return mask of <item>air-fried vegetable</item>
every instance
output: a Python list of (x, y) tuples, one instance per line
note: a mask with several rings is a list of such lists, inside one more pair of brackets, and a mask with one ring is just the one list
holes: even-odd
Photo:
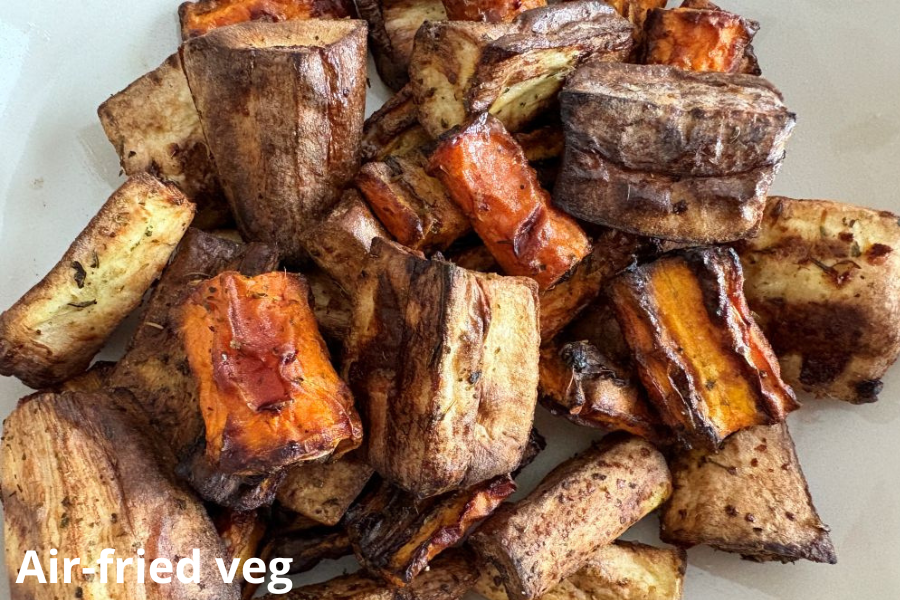
[(790, 388), (781, 380), (779, 365), (767, 341), (754, 321), (743, 295), (743, 273), (736, 254), (730, 249), (711, 248), (684, 251), (629, 270), (610, 284), (609, 295), (625, 337), (633, 352), (640, 378), (664, 421), (683, 442), (714, 447), (732, 433), (751, 426), (781, 422), (789, 412), (799, 407)]
[(112, 387), (107, 384), (116, 366), (116, 363), (105, 361), (97, 361), (86, 371), (72, 378), (53, 388), (51, 391), (55, 393), (70, 392), (99, 392)]
[(583, 60), (621, 60), (629, 55), (632, 43), (632, 25), (604, 3), (590, 0), (557, 4), (524, 12), (510, 23), (495, 24), (460, 21), (427, 22), (419, 29), (410, 62), (410, 80), (413, 95), (419, 107), (419, 121), (431, 135), (436, 136), (486, 110), (498, 117), (510, 131), (518, 131), (553, 104), (566, 76)]
[(348, 0), (199, 0), (180, 4), (178, 12), (180, 21), (182, 38), (184, 40), (203, 35), (216, 28), (239, 23), (258, 20), (268, 22), (274, 22), (315, 19), (336, 19), (348, 17), (352, 12), (352, 3)]
[(784, 148), (795, 121), (776, 89), (763, 79), (745, 75), (687, 72), (670, 66), (593, 63), (575, 71), (560, 97), (566, 140), (566, 153), (554, 192), (555, 204), (578, 218), (643, 235), (688, 242), (711, 243), (742, 239), (760, 223), (768, 188), (784, 157)]
[(900, 295), (896, 289), (900, 280), (900, 230), (897, 216), (888, 212), (859, 208), (836, 202), (770, 197), (758, 236), (737, 246), (746, 276), (745, 293), (750, 306), (780, 359), (784, 379), (793, 386), (815, 395), (860, 403), (875, 402), (882, 387), (881, 378), (900, 353)]
[(439, 180), (426, 173), (427, 158), (419, 152), (413, 152), (403, 156), (388, 156), (384, 162), (371, 162), (362, 167), (355, 180), (356, 185), (365, 196), (374, 213), (398, 242), (410, 248), (426, 252), (446, 250), (451, 244), (470, 230), (471, 226), (467, 218), (449, 196), (448, 191)]
[(547, 5), (546, 0), (443, 0), (444, 7), (447, 13), (447, 18), (452, 21), (476, 21), (496, 23), (512, 21), (518, 14), (530, 9), (542, 7)]
[(510, 476), (504, 475), (479, 484), (473, 487), (417, 502), (415, 497), (384, 481), (381, 485), (347, 513), (347, 527), (357, 558), (366, 569), (394, 585), (405, 586), (415, 579), (436, 556), (463, 539), (482, 520), (490, 515), (517, 487)]
[[(585, 566), (541, 597), (541, 600), (680, 600), (683, 596), (683, 583), (686, 566), (686, 557), (683, 551), (659, 548), (637, 543), (621, 541), (597, 548)], [(489, 565), (479, 565), (482, 571), (474, 590), (489, 600), (510, 600), (496, 569)]]
[(532, 600), (539, 597), (586, 565), (597, 548), (610, 543), (631, 526), (666, 500), (672, 490), (671, 477), (664, 458), (649, 442), (635, 437), (615, 435), (604, 439), (599, 445), (560, 465), (526, 498), (519, 503), (503, 506), (474, 533), (470, 541), (480, 558), (496, 567), (511, 598)]
[(431, 138), (418, 121), (418, 109), (413, 99), (410, 86), (406, 85), (395, 94), (380, 108), (365, 120), (364, 125), (361, 152), (362, 162), (382, 161), (389, 156), (402, 156), (430, 141)]
[(373, 474), (372, 468), (355, 454), (349, 454), (336, 461), (328, 463), (310, 463), (298, 465), (289, 469), (285, 480), (278, 489), (277, 499), (282, 506), (324, 525), (334, 526), (340, 522), (349, 507), (362, 491)]
[(350, 337), (346, 345), (345, 372), (365, 420), (368, 461), (382, 476), (422, 499), (511, 472), (519, 464), (531, 430), (538, 375), (537, 287), (527, 278), (506, 277), (470, 272), (441, 260), (425, 260), (393, 243), (377, 238), (373, 242), (369, 262), (361, 278)]
[(294, 260), (303, 258), (298, 235), (339, 200), (341, 189), (351, 180), (359, 165), (359, 147), (364, 117), (366, 77), (365, 25), (357, 20), (311, 20), (274, 23), (247, 22), (218, 29), (185, 43), (183, 51), (184, 67), (221, 183), (231, 205), (238, 227), (246, 240), (274, 243), (284, 257)]
[(698, 544), (707, 544), (724, 551), (739, 553), (750, 560), (791, 562), (801, 559), (834, 564), (837, 560), (827, 528), (821, 521), (812, 502), (787, 426), (781, 424), (772, 426), (759, 426), (741, 431), (728, 438), (718, 452), (697, 449), (677, 455), (672, 463), (675, 492), (662, 512), (662, 537), (664, 541), (688, 547)]
[[(126, 391), (111, 395), (88, 393), (36, 394), (22, 400), (4, 424), (0, 463), (6, 560), (12, 600), (54, 600), (60, 598), (109, 598), (139, 600), (153, 597), (175, 600), (238, 600), (238, 587), (223, 583), (213, 559), (225, 555), (223, 547), (205, 511), (194, 495), (174, 481), (170, 470), (160, 467), (155, 458), (169, 451), (145, 435), (148, 427)], [(78, 566), (70, 583), (40, 583), (36, 577), (26, 577), (22, 583), (13, 583), (28, 550), (36, 551), (41, 562), (48, 560), (50, 548), (58, 550), (58, 557), (79, 558), (83, 566), (97, 561), (103, 548), (112, 548), (118, 557), (135, 557), (136, 548), (143, 548), (146, 565), (161, 557), (174, 563), (199, 551), (199, 583), (183, 582), (174, 577), (169, 584), (158, 584), (147, 578), (145, 583), (138, 583), (134, 566), (125, 571), (112, 596), (109, 585), (98, 576), (82, 577)], [(163, 464), (174, 462), (170, 456)]]
[(590, 252), (590, 242), (576, 222), (553, 206), (549, 194), (540, 185), (522, 150), (497, 118), (485, 113), (445, 137), (432, 155), (428, 168), (445, 186), (453, 200), (471, 220), (475, 230), (507, 274), (532, 277), (543, 290), (553, 285)]
[(291, 559), (289, 574), (303, 573), (312, 569), (322, 561), (339, 559), (353, 554), (351, 542), (347, 533), (342, 527), (318, 527), (299, 531), (289, 532), (276, 535), (267, 542), (262, 552), (263, 558), (284, 558)]
[(304, 271), (304, 275), (310, 288), (313, 297), (315, 318), (321, 331), (328, 341), (343, 342), (348, 334), (352, 311), (352, 303), (347, 293), (341, 288), (337, 282), (321, 269), (306, 267)]
[(309, 288), (300, 276), (277, 272), (246, 278), (235, 272), (225, 272), (198, 285), (181, 310), (181, 332), (190, 366), (199, 386), (199, 399), (206, 430), (206, 453), (212, 463), (226, 473), (242, 475), (265, 474), (294, 463), (343, 454), (359, 445), (362, 432), (349, 390), (334, 370), (309, 304)]
[(161, 272), (174, 248), (187, 229), (194, 215), (194, 206), (173, 186), (164, 184), (147, 174), (140, 174), (131, 178), (112, 195), (48, 274), (0, 317), (0, 375), (16, 376), (28, 386), (36, 388), (53, 386), (83, 372), (119, 323), (139, 304), (144, 293)]
[(231, 564), (231, 560), (237, 558), (239, 562), (234, 580), (241, 584), (241, 595), (243, 599), (250, 600), (258, 586), (243, 580), (243, 565), (248, 559), (261, 557), (261, 544), (265, 535), (268, 523), (259, 510), (242, 512), (229, 509), (216, 509), (211, 511), (211, 515), (214, 526), (225, 546), (225, 554), (223, 558), (226, 564)]

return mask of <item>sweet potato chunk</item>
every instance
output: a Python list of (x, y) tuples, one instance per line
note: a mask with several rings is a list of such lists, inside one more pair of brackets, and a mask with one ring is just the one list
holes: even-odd
[(285, 479), (278, 490), (277, 499), (283, 507), (295, 512), (324, 525), (333, 526), (339, 523), (350, 506), (363, 490), (373, 473), (372, 468), (359, 457), (354, 454), (348, 454), (338, 460), (328, 463), (310, 463), (298, 465), (289, 469)]
[(530, 9), (542, 7), (547, 5), (546, 0), (443, 0), (443, 4), (446, 10), (448, 19), (452, 21), (476, 21), (496, 23), (511, 21), (520, 13)]
[(200, 284), (181, 309), (181, 330), (190, 366), (199, 386), (199, 398), (206, 429), (206, 455), (226, 473), (248, 475), (268, 473), (294, 463), (342, 454), (359, 445), (362, 432), (349, 389), (339, 378), (330, 362), (327, 348), (319, 333), (309, 302), (309, 288), (301, 277), (284, 273), (269, 273), (248, 279), (235, 272), (226, 272)]
[(429, 168), (448, 190), (452, 198), (472, 222), (475, 230), (507, 274), (532, 277), (543, 290), (553, 285), (590, 252), (590, 242), (576, 222), (553, 206), (549, 194), (540, 185), (522, 150), (497, 119), (488, 114), (482, 115), (445, 137), (431, 157)]
[(736, 254), (731, 249), (711, 248), (684, 251), (629, 270), (611, 283), (609, 294), (625, 337), (633, 352), (639, 375), (664, 421), (686, 443), (715, 447), (732, 433), (751, 426), (781, 422), (789, 412), (799, 407), (791, 388), (781, 380), (779, 367), (771, 348), (753, 319), (743, 294), (743, 273)]
[(361, 151), (362, 162), (382, 161), (389, 156), (402, 156), (430, 141), (431, 137), (418, 122), (418, 109), (413, 98), (411, 87), (407, 84), (395, 94), (380, 108), (367, 118), (364, 124)]
[(352, 3), (347, 0), (199, 0), (181, 4), (178, 10), (183, 40), (203, 35), (216, 28), (254, 20), (273, 22), (314, 19), (333, 19), (346, 18), (352, 14)]
[(608, 3), (620, 14), (631, 22), (635, 27), (635, 36), (639, 39), (641, 38), (648, 12), (652, 9), (664, 8), (668, 0), (610, 0)]
[(834, 564), (837, 559), (826, 527), (821, 521), (812, 502), (787, 426), (779, 424), (772, 426), (758, 426), (741, 431), (728, 438), (718, 452), (697, 449), (678, 455), (672, 463), (675, 490), (670, 501), (662, 510), (662, 537), (664, 541), (687, 547), (699, 544), (707, 544), (724, 551), (738, 553), (751, 560), (791, 562), (801, 559)]

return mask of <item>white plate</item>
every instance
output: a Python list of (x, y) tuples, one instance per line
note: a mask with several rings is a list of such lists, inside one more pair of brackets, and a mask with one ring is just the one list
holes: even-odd
[[(57, 2), (49, 0), (4, 0), (0, 6), (0, 193), (0, 308), (7, 307), (48, 271), (121, 179), (117, 159), (96, 118), (96, 108), (103, 100), (155, 66), (177, 47), (175, 0)], [(789, 147), (789, 155), (774, 192), (800, 197), (829, 198), (900, 212), (897, 170), (900, 165), (900, 3), (893, 0), (723, 0), (727, 7), (763, 23), (756, 46), (765, 75), (783, 90), (789, 105), (799, 116), (799, 125)], [(840, 564), (757, 565), (703, 548), (691, 549), (685, 596), (691, 600), (836, 599), (897, 600), (900, 588), (900, 370), (891, 370), (879, 404), (859, 407), (813, 400), (790, 418), (800, 457), (821, 517), (831, 525)], [(520, 479), (526, 489), (558, 462), (589, 443), (592, 433), (556, 420), (541, 411), (537, 419), (551, 446)], [(13, 379), (0, 379), (0, 415), (5, 417), (28, 390)], [(349, 559), (321, 567), (302, 578), (303, 582), (326, 579), (354, 565)], [(385, 90), (373, 76), (369, 110), (386, 98)], [(648, 541), (655, 541), (655, 519), (633, 532)], [(5, 577), (1, 578), (0, 598), (9, 598)]]

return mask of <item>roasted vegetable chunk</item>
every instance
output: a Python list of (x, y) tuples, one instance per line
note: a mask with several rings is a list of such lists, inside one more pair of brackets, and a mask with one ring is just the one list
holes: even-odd
[(672, 464), (675, 490), (670, 501), (662, 510), (662, 537), (664, 541), (688, 547), (698, 544), (707, 544), (724, 551), (739, 553), (750, 560), (792, 562), (800, 559), (835, 564), (836, 558), (827, 527), (821, 521), (812, 502), (787, 426), (780, 424), (772, 426), (758, 426), (738, 432), (727, 440), (718, 452), (696, 449), (677, 456)]
[(112, 195), (48, 274), (0, 317), (0, 374), (17, 377), (27, 385), (36, 388), (53, 386), (83, 372), (119, 323), (140, 304), (142, 296), (159, 275), (194, 216), (194, 206), (173, 186), (164, 184), (147, 174), (140, 174), (131, 178)]
[(418, 122), (418, 111), (412, 95), (411, 87), (407, 84), (395, 94), (380, 108), (367, 119), (364, 124), (361, 152), (363, 162), (382, 161), (389, 156), (402, 156), (430, 141), (431, 137)]
[(630, 270), (611, 283), (609, 293), (625, 338), (632, 349), (640, 378), (666, 424), (686, 443), (715, 447), (732, 433), (751, 426), (781, 422), (789, 412), (799, 407), (792, 391), (781, 379), (779, 365), (767, 341), (754, 321), (743, 295), (743, 273), (736, 254), (730, 249), (712, 248), (685, 251)]
[[(138, 582), (135, 567), (124, 570), (122, 583), (115, 583), (115, 598), (134, 600), (153, 597), (175, 600), (238, 600), (238, 587), (222, 582), (213, 559), (224, 556), (224, 548), (204, 509), (193, 494), (174, 481), (170, 470), (160, 467), (155, 458), (169, 451), (151, 440), (141, 414), (125, 391), (112, 395), (89, 393), (38, 394), (23, 399), (4, 423), (0, 463), (6, 560), (12, 600), (52, 600), (58, 598), (109, 598), (111, 585), (96, 577), (82, 577), (78, 566), (70, 583), (64, 583), (60, 572), (59, 583), (48, 584), (26, 576), (22, 583), (13, 583), (27, 551), (36, 551), (45, 565), (51, 548), (58, 550), (58, 557), (79, 558), (83, 566), (96, 561), (102, 548), (112, 548), (118, 557), (134, 557), (137, 549), (142, 547), (147, 565), (161, 557), (173, 563), (199, 552), (199, 582), (183, 582), (174, 577), (169, 584)], [(170, 456), (163, 464), (174, 462)]]
[(858, 403), (875, 402), (882, 387), (881, 378), (900, 353), (900, 295), (896, 290), (900, 276), (900, 233), (897, 216), (891, 213), (859, 208), (836, 202), (770, 197), (759, 236), (737, 245), (746, 276), (745, 295), (780, 360), (784, 379), (793, 386), (815, 395)]
[(394, 585), (405, 586), (415, 579), (436, 556), (462, 539), (473, 528), (492, 513), (517, 487), (510, 476), (501, 476), (467, 489), (419, 502), (411, 495), (385, 482), (353, 508), (347, 515), (347, 527), (357, 557), (365, 568)]
[(540, 185), (521, 148), (498, 120), (488, 114), (484, 114), (444, 138), (430, 159), (429, 169), (444, 184), (453, 200), (472, 222), (475, 230), (506, 273), (532, 277), (543, 290), (553, 285), (590, 252), (590, 242), (576, 222), (553, 206), (549, 194)]
[(553, 104), (566, 76), (583, 60), (621, 60), (629, 55), (632, 43), (632, 26), (605, 3), (585, 0), (558, 4), (525, 12), (509, 23), (495, 24), (460, 21), (427, 22), (418, 31), (410, 63), (410, 80), (413, 95), (419, 107), (419, 120), (430, 135), (436, 136), (482, 112), (489, 111), (501, 120), (510, 131), (519, 131)]
[(526, 498), (519, 503), (502, 506), (469, 540), (482, 560), (491, 562), (499, 572), (510, 598), (533, 599), (541, 597), (564, 579), (574, 574), (588, 562), (596, 549), (609, 543), (664, 501), (671, 492), (671, 477), (663, 456), (647, 441), (625, 435), (608, 437), (599, 445), (560, 465)]
[(520, 13), (530, 9), (542, 7), (547, 5), (546, 0), (442, 0), (447, 13), (447, 18), (452, 21), (478, 21), (495, 23), (511, 21)]
[(441, 260), (425, 260), (388, 241), (375, 239), (368, 264), (362, 275), (344, 365), (346, 378), (353, 389), (365, 421), (367, 460), (383, 477), (422, 499), (511, 472), (518, 466), (530, 434), (536, 397), (539, 347), (536, 285), (530, 279), (473, 273)]
[(282, 506), (324, 525), (334, 526), (340, 522), (349, 507), (362, 491), (373, 474), (372, 468), (354, 454), (348, 454), (339, 460), (329, 463), (309, 463), (292, 467), (278, 490), (277, 499)]
[(268, 524), (260, 511), (255, 510), (243, 512), (229, 509), (213, 509), (211, 515), (214, 525), (225, 546), (225, 564), (230, 564), (232, 559), (239, 559), (235, 579), (241, 586), (241, 597), (246, 600), (252, 598), (259, 585), (243, 580), (243, 565), (247, 560), (260, 557), (262, 549), (261, 544), (265, 535)]
[(289, 574), (303, 573), (312, 569), (322, 561), (339, 559), (353, 554), (349, 537), (344, 529), (339, 527), (317, 527), (308, 529), (278, 533), (268, 540), (262, 552), (263, 558), (287, 558), (291, 559)]
[(352, 303), (347, 293), (341, 288), (337, 282), (321, 269), (306, 268), (303, 273), (312, 292), (316, 320), (321, 331), (328, 341), (342, 343), (348, 334), (352, 311)]
[(206, 455), (226, 473), (242, 475), (264, 474), (295, 463), (343, 454), (360, 443), (362, 432), (349, 389), (339, 378), (330, 362), (327, 349), (318, 331), (309, 302), (309, 288), (301, 277), (284, 273), (272, 273), (246, 278), (235, 272), (226, 272), (202, 283), (184, 304), (181, 315), (181, 332), (190, 366), (199, 387), (199, 399), (206, 430)]
[(105, 361), (97, 361), (85, 372), (70, 379), (50, 390), (56, 393), (69, 392), (99, 392), (112, 388), (108, 384), (111, 375), (116, 366), (116, 363)]
[(647, 14), (651, 9), (664, 8), (668, 0), (610, 0), (608, 3), (620, 14), (631, 22), (635, 27), (635, 37), (639, 42), (641, 39)]
[(183, 41), (202, 35), (216, 28), (254, 20), (270, 22), (315, 19), (336, 19), (348, 17), (352, 12), (352, 3), (347, 0), (200, 0), (195, 2), (185, 2), (179, 6), (179, 16)]

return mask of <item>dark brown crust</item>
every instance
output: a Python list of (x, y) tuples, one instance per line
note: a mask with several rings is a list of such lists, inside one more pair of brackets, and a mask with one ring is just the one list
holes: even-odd
[(289, 469), (284, 481), (278, 489), (277, 498), (281, 506), (324, 525), (335, 526), (341, 521), (350, 506), (363, 490), (373, 474), (373, 469), (355, 454), (351, 453), (338, 460), (328, 463), (311, 463), (299, 465)]
[(384, 105), (366, 119), (364, 124), (361, 151), (361, 156), (363, 163), (382, 160), (391, 155), (401, 156), (429, 141), (431, 138), (418, 122), (418, 110), (413, 98), (410, 86), (406, 85), (386, 101)]
[(291, 559), (289, 574), (297, 574), (306, 572), (314, 568), (323, 560), (335, 560), (352, 555), (353, 551), (349, 536), (343, 528), (339, 527), (332, 528), (320, 527), (297, 532), (279, 533), (266, 542), (261, 554), (264, 560), (280, 558)]
[(546, 6), (546, 0), (442, 0), (449, 20), (476, 21), (496, 23), (512, 21), (518, 15), (525, 11)]
[(199, 0), (195, 2), (184, 2), (179, 7), (178, 12), (181, 29), (182, 41), (205, 34), (218, 27), (227, 26), (250, 20), (268, 22), (279, 22), (287, 20), (326, 19), (335, 19), (346, 18), (352, 14), (352, 1), (348, 0)]

